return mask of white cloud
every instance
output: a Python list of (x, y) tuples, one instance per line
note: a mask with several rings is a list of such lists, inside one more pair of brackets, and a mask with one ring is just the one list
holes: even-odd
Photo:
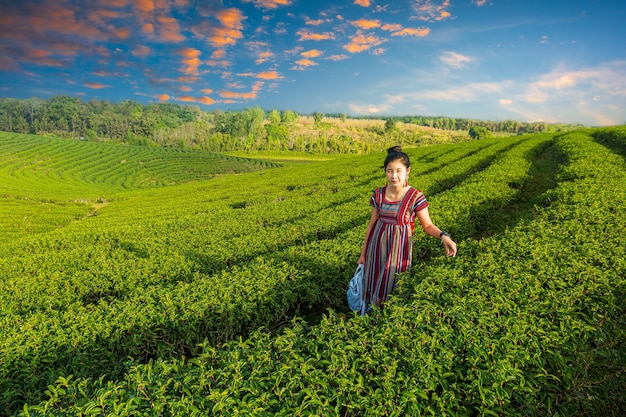
[(379, 105), (371, 104), (362, 105), (358, 104), (349, 104), (349, 107), (352, 113), (362, 115), (369, 115), (385, 113), (389, 111), (391, 107), (386, 104), (377, 104)]
[(449, 76), (442, 72), (418, 70), (405, 77), (395, 78), (395, 84), (386, 81), (371, 89), (372, 96), (381, 99), (370, 99), (368, 105), (354, 104), (350, 106), (351, 111), (360, 114), (400, 114), (445, 115), (491, 120), (513, 119), (527, 122), (542, 120), (548, 122), (577, 123), (588, 125), (617, 125), (626, 121), (626, 65), (625, 61), (605, 62), (593, 67), (573, 68), (560, 67), (542, 74), (529, 75), (524, 79), (481, 82), (489, 73), (466, 74), (461, 78)]
[(443, 62), (449, 66), (455, 68), (461, 68), (467, 63), (471, 62), (473, 59), (470, 57), (451, 51), (446, 51), (438, 58)]
[(476, 101), (484, 98), (485, 94), (494, 94), (503, 92), (508, 82), (499, 82), (485, 83), (487, 82), (470, 83), (464, 86), (461, 86), (438, 90), (428, 90), (409, 94), (408, 97), (415, 99), (427, 99), (443, 101), (458, 102), (467, 102)]

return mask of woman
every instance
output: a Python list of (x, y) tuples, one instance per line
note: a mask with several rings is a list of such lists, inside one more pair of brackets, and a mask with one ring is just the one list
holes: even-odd
[(358, 264), (364, 264), (364, 275), (365, 285), (364, 292), (365, 304), (379, 306), (385, 301), (396, 285), (396, 274), (409, 270), (412, 260), (412, 249), (413, 223), (416, 216), (422, 228), (429, 235), (440, 239), (448, 256), (456, 256), (456, 244), (447, 232), (441, 230), (432, 223), (428, 211), (428, 204), (423, 193), (408, 185), (410, 166), (409, 156), (403, 152), (401, 147), (397, 146), (389, 149), (384, 165), (388, 185), (376, 189), (369, 202), (373, 209)]

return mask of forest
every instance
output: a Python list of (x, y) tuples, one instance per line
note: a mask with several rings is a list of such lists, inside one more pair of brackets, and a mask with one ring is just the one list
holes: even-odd
[(119, 143), (200, 149), (214, 152), (276, 150), (329, 154), (366, 153), (383, 149), (390, 144), (416, 145), (466, 140), (472, 128), (483, 138), (490, 134), (515, 134), (564, 131), (580, 126), (545, 123), (541, 122), (527, 123), (512, 120), (498, 121), (483, 121), (449, 117), (399, 116), (383, 118), (349, 117), (345, 114), (323, 114), (317, 111), (310, 115), (299, 114), (292, 110), (266, 110), (256, 107), (235, 111), (206, 111), (197, 106), (166, 103), (142, 104), (128, 99), (119, 103), (95, 100), (84, 102), (79, 98), (56, 96), (46, 100), (37, 98), (26, 99), (0, 98), (0, 131), (44, 135), (92, 141), (111, 141)]

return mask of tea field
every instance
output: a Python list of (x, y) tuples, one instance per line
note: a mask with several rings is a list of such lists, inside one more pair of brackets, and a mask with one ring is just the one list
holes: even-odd
[(408, 149), (413, 164), (410, 183), (426, 193), (434, 223), (451, 232), (460, 249), (456, 258), (446, 258), (438, 240), (416, 233), (413, 270), (404, 274), (387, 305), (362, 318), (347, 310), (344, 291), (354, 270), (370, 214), (369, 198), (374, 188), (384, 184), (383, 154), (338, 157), (331, 160), (285, 165), (200, 152), (50, 139), (0, 133), (0, 415), (31, 416), (67, 415), (156, 416), (252, 415), (267, 416), (319, 415), (330, 416), (620, 416), (626, 408), (626, 252), (623, 241), (626, 224), (626, 129), (612, 128), (509, 137)]

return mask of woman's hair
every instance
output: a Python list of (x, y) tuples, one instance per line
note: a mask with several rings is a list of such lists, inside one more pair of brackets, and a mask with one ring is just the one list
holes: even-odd
[(388, 149), (388, 154), (385, 160), (384, 164), (385, 170), (389, 163), (393, 162), (397, 160), (401, 160), (404, 165), (408, 168), (410, 167), (410, 160), (408, 155), (402, 151), (402, 146), (394, 146)]

